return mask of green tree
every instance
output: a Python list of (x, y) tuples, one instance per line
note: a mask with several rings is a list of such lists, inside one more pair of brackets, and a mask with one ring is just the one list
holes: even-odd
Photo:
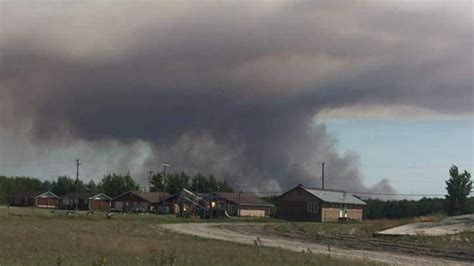
[(42, 186), (42, 190), (45, 191), (51, 191), (52, 187), (52, 182), (49, 180), (45, 180), (44, 182), (43, 180)]
[(222, 181), (218, 181), (217, 184), (218, 188), (217, 186), (217, 192), (234, 192), (234, 191), (227, 183), (227, 181), (221, 182)]
[(134, 190), (138, 190), (139, 188), (138, 186), (130, 175), (130, 174), (123, 175), (117, 174), (109, 174), (104, 176), (100, 182), (99, 181), (98, 187), (99, 191), (111, 197), (115, 197), (119, 195), (128, 191)]
[(64, 195), (78, 191), (79, 192), (83, 192), (85, 191), (85, 187), (82, 181), (80, 179), (78, 183), (73, 179), (68, 176), (59, 176), (56, 181), (53, 181), (51, 187), (51, 191), (55, 194), (59, 196), (64, 196)]
[(164, 191), (163, 190), (163, 175), (160, 173), (155, 173), (151, 178), (151, 191), (156, 192)]
[(203, 175), (200, 173), (199, 173), (193, 177), (192, 180), (192, 185), (191, 183), (192, 190), (198, 193), (203, 193), (207, 192), (206, 190), (207, 178)]
[(183, 188), (189, 189), (189, 183), (190, 177), (183, 172), (181, 174), (177, 174), (177, 173), (167, 176), (166, 185), (166, 191), (171, 194), (173, 194), (183, 190)]
[(449, 171), (450, 177), (446, 182), (447, 188), (446, 186), (447, 191), (446, 200), (447, 200), (446, 207), (446, 212), (451, 215), (455, 215), (464, 214), (468, 212), (469, 208), (467, 204), (467, 197), (470, 193), (472, 188), (471, 174), (465, 170), (464, 173), (460, 174), (457, 166), (453, 165)]
[(98, 189), (96, 183), (92, 180), (91, 180), (86, 184), (86, 188), (87, 192), (93, 193), (97, 193), (98, 191)]

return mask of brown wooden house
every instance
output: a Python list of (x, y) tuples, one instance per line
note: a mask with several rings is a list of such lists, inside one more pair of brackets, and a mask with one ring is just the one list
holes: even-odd
[(112, 210), (122, 212), (157, 212), (157, 210), (161, 208), (160, 204), (164, 198), (170, 197), (168, 193), (158, 192), (147, 192), (133, 191), (129, 191), (118, 196), (112, 200)]
[(362, 220), (363, 216), (363, 207), (367, 204), (355, 196), (349, 193), (342, 191), (305, 188), (301, 184), (278, 197), (277, 212), (277, 218), (288, 220), (305, 221), (317, 221), (321, 222), (336, 221), (343, 219), (346, 220)]
[(253, 193), (244, 193), (232, 192), (230, 193), (217, 193), (216, 198), (218, 205), (218, 209), (225, 210), (228, 214), (232, 216), (251, 217), (266, 217), (270, 215), (273, 205), (259, 198)]
[(63, 209), (75, 210), (77, 205), (78, 210), (91, 211), (110, 211), (112, 198), (102, 193), (96, 194), (98, 193), (78, 193), (76, 196), (76, 193), (71, 193), (64, 196), (61, 201), (61, 205)]
[(45, 192), (18, 192), (8, 199), (11, 206), (32, 206), (44, 208), (56, 208), (58, 205), (59, 197), (53, 193), (49, 191)]

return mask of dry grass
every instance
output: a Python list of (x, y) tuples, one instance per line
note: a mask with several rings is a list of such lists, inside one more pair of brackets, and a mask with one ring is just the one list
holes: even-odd
[(8, 209), (0, 207), (0, 265), (345, 265), (349, 264), (360, 265), (372, 264), (366, 261), (347, 261), (306, 253), (298, 253), (272, 248), (243, 245), (233, 243), (204, 239), (171, 233), (161, 228), (158, 223), (164, 223), (182, 221), (172, 217), (163, 217), (152, 215), (143, 215), (119, 216), (108, 219), (102, 214), (95, 214), (89, 217), (85, 213), (70, 217), (63, 213), (51, 213), (50, 211), (15, 208)]
[(430, 215), (432, 216), (426, 216), (413, 218), (397, 219), (365, 220), (361, 222), (341, 223), (323, 223), (301, 222), (296, 222), (280, 223), (275, 226), (271, 226), (278, 232), (287, 233), (293, 232), (314, 235), (340, 235), (364, 237), (371, 237), (373, 233), (406, 224), (418, 222), (433, 222), (442, 220), (446, 216), (438, 215)]
[[(431, 222), (440, 221), (446, 217), (442, 215), (433, 215), (406, 219), (393, 219), (371, 220), (366, 220), (362, 222), (356, 222), (347, 224), (343, 223), (306, 223), (302, 222), (282, 223), (264, 226), (266, 231), (287, 236), (300, 237), (308, 239), (319, 239), (322, 237), (328, 238), (333, 237), (339, 237), (350, 238), (354, 237), (369, 240), (374, 238), (372, 233), (395, 227), (410, 223), (421, 222)], [(406, 244), (419, 244), (427, 247), (456, 249), (460, 251), (470, 251), (474, 250), (474, 232), (464, 232), (459, 234), (446, 236), (425, 236), (421, 235), (417, 236), (389, 237), (382, 238), (401, 245)]]

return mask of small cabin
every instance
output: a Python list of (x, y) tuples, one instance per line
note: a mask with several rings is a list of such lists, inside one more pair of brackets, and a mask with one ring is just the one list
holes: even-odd
[(216, 198), (218, 203), (218, 208), (227, 211), (228, 214), (232, 216), (249, 217), (268, 217), (274, 207), (273, 205), (259, 198), (253, 193), (235, 192), (229, 193), (218, 193)]
[(156, 212), (160, 209), (162, 200), (169, 197), (169, 193), (157, 192), (149, 192), (133, 191), (129, 191), (118, 196), (112, 200), (112, 210), (122, 212)]
[(276, 214), (277, 218), (281, 219), (297, 221), (308, 221), (329, 222), (343, 220), (363, 220), (363, 207), (367, 204), (354, 195), (343, 191), (306, 188), (302, 184), (298, 186), (286, 192), (278, 197), (277, 213)]
[(49, 191), (45, 192), (18, 192), (8, 199), (11, 206), (31, 206), (43, 208), (56, 208), (58, 205), (59, 197), (53, 193)]
[(76, 209), (76, 203), (78, 210), (91, 211), (91, 212), (98, 211), (110, 211), (112, 198), (102, 193), (96, 194), (98, 193), (71, 193), (66, 195), (62, 198), (61, 203), (62, 208), (70, 210)]

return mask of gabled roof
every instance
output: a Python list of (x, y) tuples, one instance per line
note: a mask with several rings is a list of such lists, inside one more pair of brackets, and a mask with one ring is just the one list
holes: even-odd
[(353, 195), (352, 194), (341, 191), (325, 190), (313, 189), (303, 188), (303, 189), (325, 202), (330, 203), (354, 204), (357, 205), (365, 205), (367, 204)]
[(57, 199), (61, 198), (60, 197), (49, 191), (45, 192), (41, 194), (36, 196), (37, 197), (52, 197)]
[(107, 200), (111, 200), (113, 199), (109, 196), (103, 193), (99, 193), (99, 194), (94, 195), (90, 197), (88, 198), (90, 199), (94, 199)]
[(13, 198), (31, 198), (44, 197), (48, 197), (59, 198), (58, 196), (53, 193), (49, 191), (45, 192), (32, 191), (28, 191), (26, 192), (18, 192), (13, 195)]
[(273, 205), (259, 198), (254, 194), (252, 193), (238, 193), (234, 192), (232, 193), (217, 193), (218, 197), (229, 201), (235, 204), (239, 204), (239, 194), (240, 194), (240, 205), (255, 206), (265, 206), (272, 207)]
[[(96, 199), (107, 200), (111, 200), (112, 198), (102, 193), (78, 193), (77, 196), (77, 198), (81, 200), (84, 199)], [(64, 198), (68, 198), (75, 199), (76, 197), (76, 193), (72, 192), (74, 193), (70, 193), (64, 196)]]
[[(150, 192), (132, 191), (128, 191), (114, 198), (113, 200), (117, 200), (119, 198), (124, 196), (128, 194), (132, 194), (144, 200), (145, 201), (152, 203), (157, 203), (163, 200), (163, 192)], [(164, 198), (170, 197), (168, 193), (164, 193)]]
[(42, 192), (34, 191), (19, 191), (21, 192), (17, 192), (11, 197), (18, 198), (34, 198), (38, 195), (42, 194)]
[[(358, 198), (352, 194), (343, 191), (331, 190), (327, 190), (307, 188), (299, 184), (298, 186), (290, 190), (291, 191), (298, 188), (302, 189), (312, 195), (327, 203), (353, 204), (356, 205), (367, 205), (366, 203)], [(289, 191), (279, 196), (281, 197), (289, 192)]]

